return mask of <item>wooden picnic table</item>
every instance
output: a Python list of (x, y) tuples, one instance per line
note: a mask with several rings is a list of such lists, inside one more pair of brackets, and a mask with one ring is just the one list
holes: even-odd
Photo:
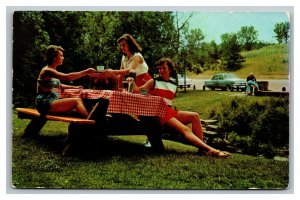
[[(157, 119), (158, 116), (164, 116), (164, 112), (168, 105), (164, 100), (164, 98), (155, 96), (138, 94), (108, 90), (75, 89), (66, 89), (63, 91), (59, 91), (60, 98), (69, 98), (74, 97), (81, 98), (84, 100), (91, 100), (91, 102), (100, 102), (100, 106), (102, 109), (102, 113), (100, 118), (92, 120), (83, 119), (70, 116), (50, 115), (40, 115), (36, 109), (24, 108), (17, 108), (18, 113), (20, 118), (28, 118), (32, 120), (25, 129), (24, 136), (28, 136), (37, 135), (48, 120), (57, 121), (61, 121), (70, 123), (68, 129), (68, 136), (63, 153), (65, 155), (71, 144), (74, 146), (79, 146), (85, 140), (91, 140), (94, 136), (119, 135), (146, 135), (151, 143), (152, 148), (156, 151), (162, 151), (164, 148), (161, 138), (161, 127)], [(133, 116), (138, 116), (138, 119), (137, 119)], [(108, 112), (111, 115), (107, 115)]]

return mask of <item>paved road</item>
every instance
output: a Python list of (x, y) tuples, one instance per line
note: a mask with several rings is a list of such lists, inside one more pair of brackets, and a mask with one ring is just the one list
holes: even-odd
[[(268, 89), (272, 91), (282, 91), (282, 88), (285, 87), (286, 89), (286, 91), (290, 91), (290, 81), (288, 80), (281, 80), (277, 79), (279, 80), (259, 80), (262, 81), (268, 81), (269, 83)], [(209, 79), (192, 79), (194, 84), (196, 85), (196, 90), (202, 90), (203, 88), (204, 81)]]

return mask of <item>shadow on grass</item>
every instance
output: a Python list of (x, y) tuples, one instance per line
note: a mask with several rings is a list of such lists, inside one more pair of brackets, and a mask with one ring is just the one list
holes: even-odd
[[(120, 156), (124, 158), (130, 158), (134, 157), (135, 159), (142, 158), (146, 156), (155, 156), (169, 154), (182, 154), (182, 152), (178, 152), (174, 150), (167, 150), (158, 152), (149, 147), (145, 147), (142, 140), (139, 144), (139, 141), (135, 142), (127, 141), (119, 138), (109, 136), (105, 137), (101, 137), (85, 138), (72, 143), (69, 148), (66, 155), (63, 156), (70, 157), (77, 158), (85, 160), (109, 160), (116, 156)], [(35, 138), (29, 138), (23, 139), (19, 138), (15, 138), (14, 142), (17, 144), (20, 143), (16, 140), (22, 140), (21, 144), (22, 143), (26, 143), (26, 145), (33, 145), (37, 148), (41, 148), (54, 154), (61, 155), (63, 157), (62, 152), (65, 146), (66, 137), (62, 136), (50, 136), (40, 135)]]

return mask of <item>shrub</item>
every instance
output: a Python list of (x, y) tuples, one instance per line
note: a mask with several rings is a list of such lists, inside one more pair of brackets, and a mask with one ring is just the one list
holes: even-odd
[(220, 127), (219, 131), (226, 134), (230, 145), (238, 151), (252, 155), (263, 154), (268, 157), (271, 157), (275, 155), (277, 149), (285, 148), (288, 147), (289, 141), (289, 102), (287, 98), (259, 98), (255, 99), (249, 98), (235, 98), (226, 101), (222, 101), (221, 106), (218, 110), (213, 109), (210, 114), (211, 118), (217, 119)]

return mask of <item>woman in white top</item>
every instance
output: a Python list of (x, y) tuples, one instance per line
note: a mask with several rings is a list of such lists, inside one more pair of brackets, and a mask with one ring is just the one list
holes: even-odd
[(148, 66), (143, 57), (141, 53), (142, 49), (135, 39), (130, 35), (128, 34), (123, 34), (117, 41), (119, 45), (120, 51), (123, 53), (120, 70), (114, 70), (119, 76), (120, 74), (120, 80), (123, 80), (125, 74), (126, 75), (127, 75), (132, 72), (136, 74), (136, 78), (135, 82), (137, 86), (141, 86), (142, 85), (152, 78), (149, 74), (148, 71)]

